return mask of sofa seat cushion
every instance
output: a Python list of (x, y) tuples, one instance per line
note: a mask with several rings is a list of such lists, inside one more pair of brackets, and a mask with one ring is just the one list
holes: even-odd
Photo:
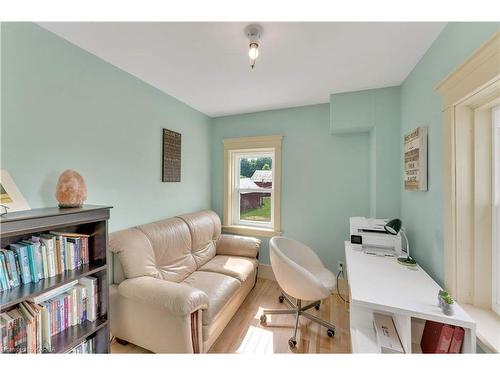
[(209, 299), (208, 308), (202, 312), (202, 321), (203, 325), (211, 324), (219, 313), (230, 299), (237, 291), (241, 287), (241, 282), (235, 278), (220, 273), (201, 271), (195, 271), (185, 279), (182, 283), (201, 290), (207, 294)]
[(218, 255), (198, 269), (198, 271), (204, 271), (220, 273), (238, 279), (241, 283), (245, 282), (249, 275), (254, 275), (253, 271), (256, 269), (258, 263), (256, 259), (244, 257), (232, 256)]

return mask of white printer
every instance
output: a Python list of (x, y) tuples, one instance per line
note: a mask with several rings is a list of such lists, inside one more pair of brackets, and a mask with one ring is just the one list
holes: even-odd
[(402, 252), (401, 247), (401, 234), (394, 235), (387, 232), (384, 227), (388, 220), (360, 217), (350, 217), (350, 238), (353, 249), (360, 250), (366, 253), (384, 256), (400, 256)]

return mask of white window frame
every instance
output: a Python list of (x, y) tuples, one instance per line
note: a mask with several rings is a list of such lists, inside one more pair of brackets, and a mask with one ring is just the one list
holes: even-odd
[[(281, 157), (281, 148), (283, 136), (279, 135), (271, 136), (251, 137), (224, 139), (224, 204), (223, 227), (224, 232), (245, 235), (249, 235), (263, 237), (270, 237), (281, 234)], [(254, 157), (263, 155), (268, 155), (272, 156), (272, 172), (273, 177), (271, 193), (271, 222), (265, 222), (245, 220), (240, 220), (239, 193), (239, 187), (241, 159), (246, 156)], [(261, 192), (268, 189), (259, 189), (255, 191)]]
[[(266, 157), (271, 158), (274, 167), (275, 153), (274, 149), (267, 149), (267, 148), (253, 151), (243, 150), (235, 150), (231, 152), (233, 173), (234, 174), (232, 190), (233, 204), (232, 206), (233, 210), (233, 224), (239, 226), (259, 227), (273, 229), (274, 227), (274, 172), (273, 175), (272, 188), (247, 189), (243, 189), (239, 187), (241, 172), (241, 160), (247, 158), (259, 158)], [(249, 193), (253, 192), (264, 193), (271, 193), (271, 215), (270, 222), (246, 220), (241, 220), (240, 194), (244, 191)]]
[(443, 234), (444, 256), (444, 286), (456, 300), (462, 304), (469, 304), (475, 307), (491, 309), (492, 295), (492, 228), (491, 224), (492, 212), (492, 197), (491, 108), (498, 104), (500, 93), (498, 89), (500, 82), (500, 33), (494, 33), (483, 45), (439, 83), (433, 88), (441, 95), (443, 116), (442, 127), (443, 169)]
[(492, 190), (493, 194), (492, 201), (493, 202), (492, 233), (493, 237), (492, 262), (493, 267), (492, 272), (492, 308), (496, 313), (500, 315), (500, 106), (497, 106), (492, 109), (493, 141), (493, 146), (492, 150), (493, 160), (492, 166), (493, 170), (492, 176), (493, 186)]

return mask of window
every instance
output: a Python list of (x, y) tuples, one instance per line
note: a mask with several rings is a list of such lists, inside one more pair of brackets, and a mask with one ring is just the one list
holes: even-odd
[(224, 231), (233, 233), (262, 236), (272, 236), (278, 234), (280, 230), (280, 186), (281, 136), (270, 136), (266, 137), (257, 137), (228, 139), (224, 140), (225, 165), (224, 218)]
[(492, 299), (492, 308), (496, 313), (500, 315), (500, 106), (493, 108), (493, 153), (493, 172), (492, 176), (493, 184), (493, 228), (492, 232), (493, 236), (493, 276)]
[(233, 220), (235, 224), (240, 225), (255, 226), (273, 228), (273, 214), (272, 209), (273, 195), (273, 172), (272, 168), (274, 157), (274, 151), (269, 152), (261, 151), (256, 151), (252, 153), (232, 152), (234, 171), (235, 175), (234, 179), (233, 196), (235, 201), (233, 205)]

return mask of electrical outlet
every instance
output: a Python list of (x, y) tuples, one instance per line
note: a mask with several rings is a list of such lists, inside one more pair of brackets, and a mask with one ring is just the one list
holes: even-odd
[(344, 262), (342, 261), (338, 261), (338, 270), (339, 272), (343, 272), (344, 266)]

